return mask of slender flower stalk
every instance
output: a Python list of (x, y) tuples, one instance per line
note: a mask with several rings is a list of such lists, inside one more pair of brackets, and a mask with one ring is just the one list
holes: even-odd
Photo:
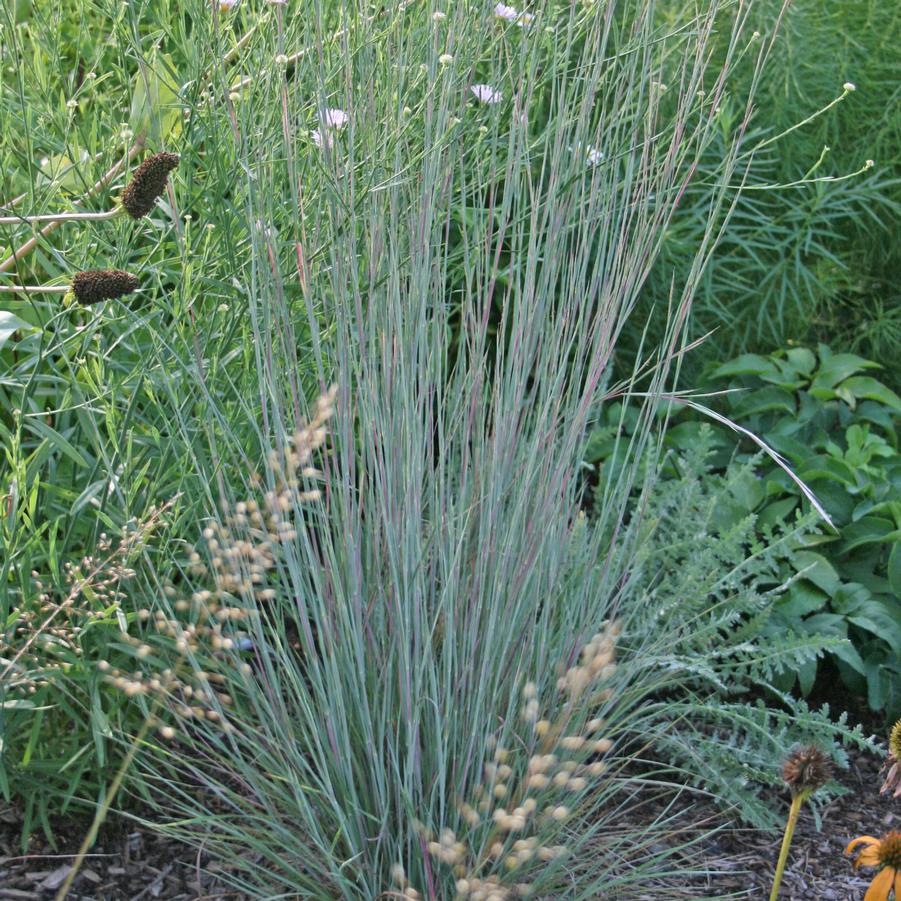
[(66, 293), (71, 290), (71, 286), (65, 285), (48, 285), (28, 286), (6, 285), (0, 285), (0, 292), (9, 293), (22, 293), (31, 294), (54, 293)]
[(808, 799), (832, 777), (832, 762), (825, 753), (815, 746), (807, 746), (795, 750), (786, 760), (783, 767), (783, 778), (792, 792), (792, 800), (775, 873), (773, 886), (769, 901), (775, 901), (778, 897), (791, 843), (801, 808)]
[(24, 216), (0, 216), (0, 225), (29, 223), (55, 222), (60, 223), (70, 221), (99, 221), (113, 218), (121, 213), (121, 208), (117, 207), (111, 210), (99, 212), (87, 212), (53, 213)]

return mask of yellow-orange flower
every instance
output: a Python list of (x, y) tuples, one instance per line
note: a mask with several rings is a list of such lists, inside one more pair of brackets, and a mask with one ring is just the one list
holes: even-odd
[(861, 836), (851, 841), (845, 849), (845, 854), (850, 856), (856, 847), (863, 845), (854, 862), (855, 869), (861, 866), (881, 867), (868, 889), (863, 901), (887, 901), (894, 888), (896, 901), (901, 898), (901, 831), (889, 831), (880, 839), (870, 836)]

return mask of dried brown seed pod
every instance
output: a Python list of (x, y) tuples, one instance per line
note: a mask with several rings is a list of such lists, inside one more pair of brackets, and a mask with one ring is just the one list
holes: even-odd
[(92, 270), (76, 273), (72, 281), (72, 290), (77, 300), (82, 304), (86, 305), (109, 299), (114, 299), (130, 293), (137, 289), (139, 283), (137, 278), (129, 273), (121, 270), (108, 269), (104, 270)]
[(180, 158), (176, 153), (160, 152), (150, 156), (139, 165), (122, 195), (122, 207), (135, 219), (141, 218), (151, 212), (157, 200), (165, 190), (169, 173), (178, 166)]
[(829, 756), (817, 747), (813, 746), (805, 746), (793, 750), (784, 763), (782, 772), (783, 778), (795, 796), (802, 793), (810, 794), (822, 787), (833, 776), (833, 765)]

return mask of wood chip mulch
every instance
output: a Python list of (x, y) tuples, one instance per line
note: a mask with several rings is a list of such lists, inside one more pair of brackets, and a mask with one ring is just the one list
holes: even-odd
[[(243, 896), (222, 887), (216, 876), (217, 865), (183, 845), (135, 828), (120, 821), (119, 825), (112, 823), (102, 831), (99, 839), (86, 858), (67, 897), (71, 901), (220, 901), (243, 901)], [(0, 810), (0, 901), (51, 901), (69, 873), (86, 825), (82, 820), (55, 824), (57, 847), (52, 847), (41, 834), (32, 835), (24, 854), (21, 844), (21, 828), (12, 811)]]
[[(837, 773), (837, 781), (851, 791), (820, 809), (822, 828), (817, 830), (815, 819), (809, 807), (803, 808), (795, 833), (779, 897), (781, 901), (861, 901), (876, 871), (865, 868), (856, 873), (843, 851), (850, 840), (861, 835), (880, 835), (892, 829), (901, 829), (901, 802), (879, 794), (881, 758), (858, 752), (851, 757), (850, 769)], [(697, 871), (699, 857), (706, 872), (689, 879), (674, 877), (671, 884), (646, 887), (645, 892), (636, 892), (632, 901), (659, 901), (664, 898), (709, 899), (729, 897), (767, 901), (771, 890), (774, 870), (783, 834), (762, 832), (736, 822), (704, 843), (698, 857), (686, 861), (686, 870), (692, 864)], [(686, 819), (708, 829), (723, 818), (712, 804), (685, 799)], [(773, 795), (774, 808), (788, 811), (789, 800), (787, 792), (783, 796)]]

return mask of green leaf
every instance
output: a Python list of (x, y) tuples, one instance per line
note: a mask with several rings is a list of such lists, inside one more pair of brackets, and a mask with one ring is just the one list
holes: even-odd
[(866, 671), (866, 666), (859, 652), (852, 643), (849, 641), (841, 644), (833, 649), (833, 654), (858, 673), (863, 675)]
[(896, 596), (896, 600), (901, 600), (901, 542), (896, 542), (889, 556), (887, 567), (887, 577), (892, 591)]
[[(79, 167), (80, 163), (75, 163), (65, 154), (56, 154), (42, 160), (36, 181), (37, 186), (45, 186), (53, 184), (69, 193), (81, 193), (89, 186), (91, 180), (80, 171)], [(90, 158), (89, 154), (86, 150), (81, 153), (81, 164)]]
[(811, 551), (796, 551), (792, 557), (792, 563), (798, 573), (803, 571), (804, 577), (809, 580), (828, 595), (835, 593), (841, 585), (841, 580), (833, 566), (821, 555)]
[(865, 665), (868, 693), (868, 705), (873, 710), (881, 710), (885, 703), (883, 688), (882, 666), (879, 662), (867, 660)]
[(14, 332), (21, 330), (32, 330), (34, 327), (11, 312), (0, 310), (0, 350), (4, 346)]
[(771, 528), (779, 522), (786, 521), (791, 513), (798, 506), (798, 498), (794, 497), (789, 497), (778, 500), (768, 505), (762, 509), (758, 515), (757, 522), (761, 528)]
[(164, 147), (169, 139), (176, 139), (182, 130), (183, 114), (177, 91), (177, 85), (174, 77), (175, 67), (169, 54), (155, 53), (148, 62), (141, 62), (133, 84), (131, 110), (129, 125), (135, 135), (144, 135), (147, 143), (152, 147)]
[(835, 397), (835, 387), (848, 378), (863, 369), (870, 368), (880, 368), (879, 364), (850, 353), (841, 353), (832, 356), (822, 364), (815, 377), (809, 390), (810, 394), (820, 399), (827, 400)]
[(799, 620), (815, 612), (825, 609), (828, 603), (828, 595), (806, 580), (801, 580), (791, 585), (784, 595), (775, 604), (776, 609), (785, 617), (790, 620)]
[(842, 529), (842, 537), (841, 554), (849, 553), (857, 548), (868, 544), (889, 541), (897, 541), (901, 533), (896, 529), (893, 521), (879, 517), (867, 516), (858, 521), (850, 523)]
[(736, 418), (742, 419), (765, 412), (776, 411), (785, 413), (793, 416), (796, 411), (796, 403), (792, 393), (776, 386), (770, 386), (742, 395), (733, 395), (732, 411)]
[(786, 353), (786, 357), (792, 368), (796, 371), (803, 375), (808, 376), (812, 373), (816, 365), (816, 356), (810, 349), (799, 347), (790, 349)]
[(720, 378), (741, 375), (770, 375), (776, 377), (780, 375), (778, 367), (768, 358), (755, 354), (743, 354), (723, 364), (714, 370), (711, 374), (713, 378)]
[(816, 678), (817, 668), (817, 660), (813, 659), (805, 662), (798, 669), (798, 680), (801, 693), (804, 696), (808, 695), (813, 687)]
[(896, 411), (901, 412), (901, 398), (896, 393), (879, 381), (871, 377), (863, 376), (856, 376), (846, 379), (840, 387), (849, 392), (856, 398), (878, 401), (890, 407)]
[(88, 467), (88, 462), (76, 448), (61, 434), (39, 418), (30, 417), (25, 420), (27, 428), (48, 440), (50, 444), (70, 459), (80, 467)]

